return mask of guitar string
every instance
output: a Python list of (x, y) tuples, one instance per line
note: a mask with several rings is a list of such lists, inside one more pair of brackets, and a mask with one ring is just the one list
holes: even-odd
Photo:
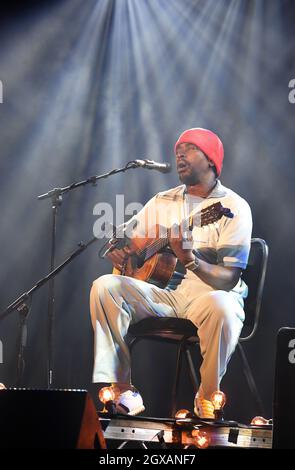
[[(151, 256), (150, 251), (152, 247), (156, 253), (157, 252), (159, 248), (163, 248), (168, 242), (168, 236), (164, 238), (158, 239), (152, 242), (144, 248), (143, 249), (138, 251), (137, 254), (139, 256), (145, 255), (145, 258), (149, 253), (149, 257)], [(185, 219), (183, 223), (186, 224), (188, 223), (191, 216), (186, 219)], [(201, 213), (199, 210), (194, 216)], [(208, 213), (212, 212), (211, 208), (208, 212)], [(210, 221), (210, 217), (209, 216), (208, 221)], [(201, 224), (204, 225), (204, 223)], [(201, 216), (203, 215), (202, 213)], [(155, 250), (156, 247), (156, 252)]]
[[(168, 244), (168, 237), (166, 237), (152, 242), (142, 249), (137, 252), (137, 255), (140, 256), (144, 255), (145, 257), (145, 261), (147, 258), (148, 260), (147, 255), (151, 256), (151, 251), (152, 247), (154, 252), (153, 254), (155, 253), (161, 248)], [(209, 208), (202, 209), (201, 211), (197, 211), (194, 215), (194, 217), (198, 215), (198, 214), (201, 215), (201, 219), (208, 218), (207, 223), (209, 222), (210, 224), (210, 218), (214, 219), (213, 213), (217, 211), (213, 207), (209, 206)], [(184, 224), (190, 223), (189, 222), (191, 215), (185, 219)], [(201, 226), (205, 225), (204, 220), (202, 220), (201, 225)], [(206, 213), (202, 211), (207, 211), (207, 213)]]
[[(212, 205), (197, 212), (192, 216), (195, 217), (199, 214), (200, 218), (201, 226), (207, 225), (208, 224), (213, 223), (221, 218), (220, 216), (225, 215), (222, 209), (224, 209), (219, 202)], [(144, 253), (144, 261), (146, 261), (158, 251), (162, 248), (169, 243), (168, 237), (164, 237), (152, 242), (143, 249), (142, 249), (137, 252), (137, 256), (142, 256)], [(191, 215), (185, 219), (183, 223), (190, 223)], [(205, 221), (207, 216), (207, 221)]]
[[(142, 249), (137, 252), (137, 255), (140, 256), (144, 255), (145, 259), (148, 259), (146, 255), (152, 256), (151, 253), (153, 254), (157, 252), (161, 248), (168, 244), (168, 237), (166, 237), (152, 242)], [(218, 214), (222, 214), (222, 211), (216, 211), (216, 204), (213, 205), (196, 212), (193, 216), (195, 217), (199, 214), (201, 217), (201, 226), (205, 225), (204, 220), (207, 216), (207, 222), (211, 223), (210, 218), (214, 221), (214, 212), (217, 212)], [(189, 223), (190, 217), (193, 215), (191, 215), (185, 219), (183, 223), (185, 224)], [(154, 253), (150, 250), (153, 248)]]

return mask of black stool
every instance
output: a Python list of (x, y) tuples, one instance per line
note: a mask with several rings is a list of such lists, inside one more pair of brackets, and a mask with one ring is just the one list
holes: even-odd
[[(131, 354), (136, 343), (142, 339), (148, 339), (173, 343), (177, 345), (177, 357), (176, 368), (171, 400), (172, 401), (171, 412), (171, 416), (174, 417), (177, 407), (177, 396), (182, 360), (184, 355), (187, 362), (190, 376), (193, 387), (194, 395), (199, 388), (199, 384), (189, 348), (199, 343), (196, 326), (189, 320), (171, 317), (165, 318), (166, 317), (155, 318), (153, 317), (142, 320), (135, 324), (130, 326), (128, 332), (132, 338), (129, 345)], [(251, 248), (247, 267), (244, 271), (242, 277), (246, 282), (249, 291), (247, 299), (245, 301), (245, 320), (243, 330), (238, 342), (237, 349), (242, 360), (243, 372), (246, 378), (251, 393), (255, 400), (259, 414), (264, 415), (264, 411), (263, 404), (256, 386), (253, 375), (241, 343), (249, 340), (253, 337), (258, 325), (262, 297), (266, 272), (268, 256), (268, 247), (265, 241), (259, 238), (253, 238), (251, 241)]]

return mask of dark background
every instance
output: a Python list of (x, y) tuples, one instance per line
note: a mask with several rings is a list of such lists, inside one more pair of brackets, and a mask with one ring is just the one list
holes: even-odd
[[(221, 181), (247, 199), (252, 209), (254, 224), (253, 235), (264, 238), (271, 249), (259, 328), (255, 337), (245, 348), (265, 405), (267, 417), (271, 417), (276, 336), (280, 326), (294, 326), (294, 167), (294, 127), (295, 105), (288, 101), (290, 79), (295, 78), (294, 56), (295, 46), (294, 20), (295, 16), (294, 2), (285, 0), (218, 0), (65, 0), (59, 1), (26, 2), (26, 6), (1, 7), (0, 30), (0, 79), (3, 85), (3, 101), (0, 105), (0, 139), (1, 261), (0, 306), (2, 310), (21, 293), (47, 273), (50, 260), (50, 201), (37, 201), (38, 195), (50, 189), (125, 165), (130, 160), (138, 158), (173, 161), (173, 146), (180, 132), (189, 127), (207, 127), (219, 133), (225, 145), (225, 160)], [(98, 258), (99, 241), (64, 270), (56, 279), (56, 310), (54, 352), (54, 387), (87, 388), (91, 380), (93, 346), (88, 304), (89, 289), (94, 278), (111, 270), (109, 263)], [(87, 186), (65, 195), (58, 217), (57, 242), (57, 262), (63, 260), (76, 246), (79, 241), (91, 239), (94, 220), (93, 207), (98, 202), (109, 202), (115, 210), (115, 194), (124, 194), (126, 204), (135, 201), (144, 203), (157, 192), (179, 184), (176, 172), (167, 175), (141, 170), (134, 170), (102, 181), (94, 188)], [(166, 416), (168, 409), (176, 350), (167, 346), (140, 343), (133, 359), (134, 381), (144, 396), (147, 415)], [(24, 386), (40, 388), (47, 386), (47, 300), (48, 286), (35, 293), (29, 318), (25, 363)], [(228, 395), (227, 416), (247, 423), (258, 411), (247, 389), (238, 356), (234, 354), (222, 388)], [(15, 386), (18, 333), (18, 314), (14, 312), (0, 322), (0, 336), (3, 346), (3, 362), (0, 366), (0, 380), (8, 386)], [(184, 371), (179, 406), (192, 408), (193, 394)]]

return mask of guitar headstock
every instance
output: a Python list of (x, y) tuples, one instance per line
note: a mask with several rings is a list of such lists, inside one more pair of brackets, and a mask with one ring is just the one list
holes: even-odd
[(216, 222), (222, 218), (222, 216), (225, 216), (229, 218), (233, 218), (235, 216), (234, 215), (229, 208), (227, 208), (223, 207), (221, 203), (217, 202), (201, 210), (201, 218), (200, 225), (203, 226)]

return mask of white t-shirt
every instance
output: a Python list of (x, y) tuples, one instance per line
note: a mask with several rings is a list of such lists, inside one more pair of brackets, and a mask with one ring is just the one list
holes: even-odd
[[(186, 194), (186, 185), (181, 185), (166, 191), (156, 194), (132, 220), (136, 220), (137, 224), (133, 234), (145, 236), (150, 229), (149, 235), (153, 235), (153, 228), (157, 223), (164, 227), (162, 236), (165, 236), (165, 228), (170, 227), (174, 224), (180, 225), (185, 219), (193, 223), (191, 232), (192, 236), (192, 248), (197, 251), (199, 258), (204, 260), (211, 264), (215, 264), (246, 269), (250, 249), (252, 226), (252, 217), (250, 208), (247, 202), (233, 191), (223, 186), (219, 180), (207, 199)], [(201, 225), (199, 216), (200, 211), (209, 207), (218, 202), (225, 208), (229, 208), (233, 215), (232, 219), (223, 215), (217, 222)], [(195, 274), (188, 270), (185, 275), (179, 276), (176, 272), (170, 287), (175, 288), (180, 282), (186, 284), (185, 279), (189, 279), (199, 284), (205, 284)], [(246, 295), (245, 283), (238, 283), (234, 290), (244, 296)], [(192, 213), (197, 214), (192, 221), (189, 217)]]

